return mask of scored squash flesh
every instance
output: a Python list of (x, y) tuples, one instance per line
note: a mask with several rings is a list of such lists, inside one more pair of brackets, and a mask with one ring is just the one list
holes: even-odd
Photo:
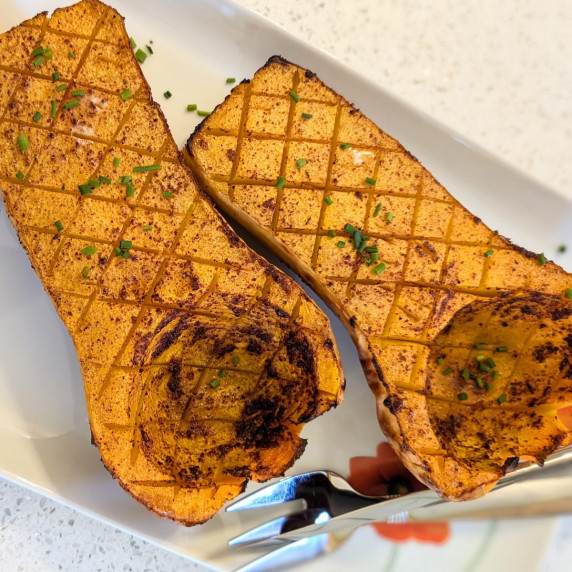
[(343, 381), (338, 355), (328, 320), (297, 284), (255, 254), (238, 238), (199, 189), (189, 169), (183, 165), (165, 119), (149, 92), (118, 12), (94, 0), (88, 0), (55, 12), (50, 19), (43, 13), (0, 36), (0, 184), (7, 212), (31, 261), (74, 341), (83, 373), (91, 431), (105, 465), (127, 491), (154, 512), (189, 525), (206, 521), (229, 499), (242, 492), (248, 479), (263, 480), (282, 474), (302, 452), (306, 441), (299, 436), (303, 424), (341, 401)]
[(186, 146), (185, 159), (216, 203), (282, 257), (327, 302), (345, 324), (356, 343), (367, 378), (376, 398), (381, 425), (397, 453), (414, 475), (445, 498), (458, 500), (480, 497), (523, 458), (541, 463), (551, 451), (571, 442), (570, 405), (572, 401), (572, 301), (564, 294), (572, 285), (572, 278), (558, 266), (514, 245), (489, 228), (457, 202), (413, 156), (342, 97), (323, 84), (315, 74), (275, 56), (248, 81), (243, 82), (200, 124)]

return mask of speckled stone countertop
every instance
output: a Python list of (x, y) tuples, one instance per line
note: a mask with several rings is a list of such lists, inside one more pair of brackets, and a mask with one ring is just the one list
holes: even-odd
[[(238, 0), (242, 3), (281, 25), (298, 37), (311, 42), (367, 76), (382, 86), (548, 186), (572, 198), (572, 4), (567, 0), (540, 2), (463, 0), (435, 0), (425, 3), (406, 0)], [(48, 571), (59, 570), (89, 571), (131, 570), (202, 571), (206, 569), (24, 489), (0, 480), (0, 570)], [(563, 518), (560, 529), (545, 557), (544, 571), (568, 570), (572, 559), (572, 520)]]

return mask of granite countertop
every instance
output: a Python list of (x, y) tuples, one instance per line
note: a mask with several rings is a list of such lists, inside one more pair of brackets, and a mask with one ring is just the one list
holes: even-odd
[[(541, 3), (512, 0), (497, 2), (438, 0), (421, 4), (412, 0), (288, 0), (237, 0), (300, 37), (323, 49), (392, 92), (548, 186), (572, 198), (572, 35), (572, 2), (561, 0)], [(0, 569), (45, 571), (138, 570), (202, 571), (206, 569), (8, 482), (0, 480)], [(572, 520), (565, 517), (544, 561), (545, 571), (568, 569), (572, 556)]]

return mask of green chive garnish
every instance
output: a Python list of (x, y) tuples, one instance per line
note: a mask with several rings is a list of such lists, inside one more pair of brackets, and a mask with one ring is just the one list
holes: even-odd
[(86, 256), (90, 256), (97, 252), (97, 248), (91, 244), (80, 251)]
[(121, 240), (119, 245), (122, 250), (128, 250), (132, 248), (132, 241), (126, 240)]
[(126, 100), (131, 98), (132, 97), (132, 93), (130, 89), (124, 89), (120, 94), (123, 101), (127, 101)]
[(478, 361), (481, 361), (485, 359), (485, 356), (483, 355), (477, 355), (475, 359)]
[(113, 165), (114, 167), (118, 167), (120, 163), (120, 158), (116, 157), (113, 160)]
[(44, 50), (45, 51), (43, 47), (39, 47), (35, 49), (34, 49), (31, 56), (36, 57), (44, 54)]
[(379, 275), (387, 268), (386, 264), (382, 262), (373, 268), (373, 272), (377, 275)]
[(71, 109), (76, 107), (80, 105), (80, 102), (77, 100), (71, 100), (63, 105), (64, 108), (67, 109)]
[(221, 369), (217, 374), (218, 377), (222, 378), (226, 377), (227, 373), (224, 369)]
[(147, 231), (151, 231), (152, 230), (152, 226), (150, 225), (144, 225), (142, 226), (143, 230)]
[(503, 395), (499, 396), (497, 400), (500, 405), (504, 404), (507, 400), (507, 398), (505, 394), (501, 394)]
[(376, 246), (365, 247), (365, 251), (369, 253), (373, 253), (378, 252), (378, 247)]
[(394, 217), (393, 213), (389, 212), (387, 214), (386, 212), (385, 219), (389, 222), (391, 222), (392, 221)]
[(498, 369), (497, 371), (496, 369), (492, 371), (492, 375), (491, 373), (493, 379), (497, 379), (499, 376), (500, 375)]
[(495, 252), (491, 249), (489, 250), (488, 250), (484, 253), (484, 257), (489, 258), (487, 257), (493, 256), (491, 255)]
[(129, 182), (126, 187), (126, 196), (129, 197), (133, 197), (135, 193), (135, 187), (133, 183)]
[(78, 188), (82, 196), (85, 195), (91, 194), (94, 192), (89, 184), (81, 184), (83, 185), (78, 185)]
[(210, 386), (214, 389), (218, 388), (220, 386), (220, 382), (218, 379), (214, 379), (210, 382)]
[(491, 383), (487, 383), (486, 385), (486, 389), (488, 392), (493, 391), (494, 387), (495, 386)]
[(129, 38), (130, 45), (133, 50), (135, 50), (137, 47), (136, 43), (132, 37)]
[(328, 196), (325, 196), (323, 199), (324, 202), (329, 206), (333, 204), (333, 200)]
[(23, 180), (25, 177), (25, 175), (20, 171), (16, 174), (16, 178), (20, 179), (18, 180)]
[(54, 225), (57, 229), (59, 232), (63, 231), (64, 227), (61, 221), (60, 220), (56, 220), (54, 223)]
[(53, 52), (51, 48), (50, 47), (46, 47), (44, 51), (44, 57), (45, 55), (46, 59), (51, 60), (53, 56)]
[(51, 104), (51, 117), (54, 118), (56, 117), (57, 107), (57, 103), (56, 101), (52, 101)]
[(469, 379), (469, 377), (470, 375), (468, 370), (464, 369), (461, 372), (461, 376), (465, 379)]
[(85, 266), (82, 270), (81, 275), (82, 279), (86, 280), (89, 274), (89, 267)]
[(297, 103), (300, 101), (300, 97), (293, 91), (291, 91), (290, 90), (289, 95), (293, 101)]
[(567, 248), (567, 246), (563, 244), (558, 247), (558, 252), (561, 253), (562, 253), (566, 252)]
[(173, 193), (168, 191), (163, 191), (162, 196), (166, 198), (173, 198)]
[(467, 400), (468, 400), (469, 397), (467, 393), (463, 392), (462, 392), (457, 395), (458, 400), (462, 401)]
[(299, 169), (303, 167), (307, 164), (307, 160), (304, 158), (299, 158), (301, 159), (297, 159), (296, 164), (297, 168)]
[(228, 77), (230, 78), (226, 78), (226, 82), (227, 84), (231, 84), (236, 82), (236, 79), (233, 77)]
[(36, 112), (32, 118), (34, 122), (38, 122), (43, 117), (41, 113), (40, 112)]
[(474, 345), (474, 349), (476, 349), (481, 350), (486, 348), (486, 344), (484, 343), (477, 343)]
[(128, 259), (130, 255), (131, 254), (127, 251), (122, 251), (120, 256), (125, 259)]
[(441, 373), (446, 376), (450, 375), (454, 371), (452, 367), (448, 367)]
[(19, 136), (17, 140), (17, 144), (22, 154), (25, 154), (27, 150), (29, 147), (29, 141), (25, 133), (23, 131)]
[(347, 142), (345, 143), (340, 144), (340, 148), (343, 150), (345, 150), (351, 148), (351, 144)]
[(483, 362), (480, 362), (479, 365), (479, 369), (484, 372), (487, 373), (490, 371), (491, 367)]
[(71, 95), (74, 97), (84, 97), (86, 92), (84, 91), (86, 90), (75, 90), (71, 92)]
[(205, 116), (205, 117), (210, 115), (212, 113), (209, 111), (201, 110), (197, 110), (197, 114), (200, 116)]
[(337, 247), (340, 248), (344, 248), (346, 244), (346, 242), (344, 241), (338, 241), (337, 243)]
[(313, 115), (306, 113), (302, 113), (302, 118), (306, 119), (310, 119), (314, 116)]
[(155, 165), (137, 166), (133, 168), (133, 172), (138, 172), (138, 173), (142, 172), (157, 171), (162, 169), (162, 166), (157, 164), (153, 164)]
[(571, 288), (567, 288), (565, 291), (565, 295), (568, 299), (572, 299), (572, 290)]
[(379, 255), (378, 252), (372, 252), (370, 256), (372, 264), (373, 263), (377, 263), (379, 259)]
[(381, 203), (378, 203), (375, 208), (375, 209), (373, 213), (373, 217), (377, 217), (379, 214), (382, 206)]
[(366, 177), (364, 182), (371, 186), (374, 186), (376, 184), (376, 180), (370, 177)]
[(187, 105), (187, 111), (193, 111), (197, 110), (197, 104), (191, 104)]
[(122, 251), (119, 247), (115, 247), (114, 249), (114, 253), (118, 256), (121, 256), (122, 252)]
[(357, 230), (354, 233), (354, 246), (358, 249), (362, 241), (362, 235), (361, 231)]
[(335, 230), (328, 230), (327, 235), (332, 238), (336, 237), (336, 233)]
[(97, 188), (100, 186), (101, 182), (99, 179), (89, 179), (88, 182), (89, 186), (93, 188)]
[(52, 79), (54, 82), (60, 79), (60, 73), (57, 69), (52, 75)]
[(545, 265), (547, 260), (543, 252), (538, 255), (538, 261), (540, 266), (541, 266)]
[(75, 55), (73, 51), (68, 51), (68, 58), (75, 58)]
[(241, 359), (237, 356), (234, 356), (232, 359), (233, 366), (234, 365), (238, 365), (240, 360)]
[(478, 377), (476, 379), (477, 386), (480, 388), (483, 388), (484, 386), (484, 382), (482, 378)]
[(152, 48), (150, 47), (152, 46), (146, 45), (146, 48), (151, 56), (154, 53)]
[(110, 178), (101, 175), (99, 176), (99, 180), (101, 183), (110, 184), (112, 182)]
[(490, 368), (494, 368), (496, 367), (496, 363), (494, 361), (491, 357), (488, 357), (486, 360), (486, 361)]
[(35, 59), (34, 58), (33, 64), (36, 68), (41, 66), (43, 64), (44, 60), (42, 56), (40, 56)]
[(172, 97), (172, 93), (170, 91), (166, 91), (164, 94), (164, 96), (167, 100), (168, 99)]
[(357, 230), (354, 226), (348, 223), (347, 222), (343, 229), (346, 232), (350, 234), (354, 234)]
[(61, 84), (56, 87), (56, 91), (59, 92), (66, 89), (67, 88), (67, 84)]
[(118, 180), (119, 184), (126, 184), (132, 181), (132, 177), (129, 175), (125, 175), (127, 176), (121, 176)]
[(443, 365), (444, 363), (444, 359), (445, 358), (441, 357), (437, 359), (436, 362), (439, 365)]
[(286, 179), (283, 177), (279, 177), (276, 182), (275, 187), (278, 189), (282, 189), (284, 186), (286, 182)]
[(139, 63), (144, 63), (148, 56), (147, 55), (143, 50), (139, 49), (137, 49), (136, 53), (135, 51), (135, 56)]

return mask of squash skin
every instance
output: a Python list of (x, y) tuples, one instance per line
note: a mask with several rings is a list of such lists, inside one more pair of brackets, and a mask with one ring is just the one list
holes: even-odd
[[(248, 480), (264, 480), (283, 474), (303, 452), (306, 441), (299, 436), (304, 424), (342, 401), (344, 379), (335, 342), (327, 318), (297, 284), (248, 248), (217, 212), (182, 161), (159, 106), (155, 103), (130, 46), (121, 15), (98, 0), (86, 0), (55, 12), (50, 19), (43, 13), (0, 36), (0, 107), (4, 116), (0, 125), (0, 182), (6, 209), (33, 266), (72, 337), (82, 370), (91, 430), (105, 466), (127, 492), (153, 512), (189, 526), (208, 520), (228, 501), (243, 491)], [(52, 48), (53, 57), (34, 67), (31, 53), (38, 45)], [(85, 90), (76, 107), (65, 108), (73, 90)], [(30, 145), (23, 154), (16, 141), (24, 132)], [(100, 181), (84, 195), (77, 190), (91, 179)], [(158, 164), (162, 168), (138, 173), (133, 167)], [(37, 123), (30, 119), (39, 108), (44, 120)], [(118, 180), (129, 175), (135, 190), (128, 193), (128, 182)], [(50, 75), (58, 68), (61, 78), (55, 83)], [(55, 118), (51, 112), (51, 100), (56, 102)], [(120, 96), (127, 88), (133, 97)], [(60, 82), (69, 87), (57, 92)]]
[[(571, 433), (557, 412), (572, 404), (572, 385), (567, 375), (572, 303), (564, 294), (572, 284), (571, 276), (550, 261), (541, 265), (538, 256), (511, 243), (465, 209), (401, 144), (379, 128), (349, 102), (322, 83), (314, 73), (274, 55), (251, 79), (238, 85), (189, 138), (183, 157), (216, 204), (277, 254), (313, 288), (343, 322), (352, 337), (377, 405), (381, 427), (402, 461), (418, 479), (450, 501), (481, 497), (522, 458), (542, 463), (549, 453), (571, 442)], [(353, 245), (353, 233), (345, 230), (346, 222), (370, 237), (369, 245), (376, 245), (386, 268), (377, 275)], [(507, 326), (486, 326), (491, 310), (507, 313)], [(464, 362), (456, 353), (447, 332), (462, 332)], [(479, 369), (477, 354), (496, 363), (486, 374)], [(517, 435), (525, 425), (535, 429), (525, 440)], [(517, 368), (522, 360), (532, 373)], [(472, 417), (482, 424), (483, 430), (470, 421)], [(297, 159), (305, 158), (307, 163), (298, 167)], [(553, 337), (542, 338), (543, 328)], [(509, 345), (508, 353), (495, 350)], [(277, 190), (279, 176), (286, 180)], [(549, 343), (555, 349), (541, 349)], [(549, 357), (537, 359), (544, 351)]]

